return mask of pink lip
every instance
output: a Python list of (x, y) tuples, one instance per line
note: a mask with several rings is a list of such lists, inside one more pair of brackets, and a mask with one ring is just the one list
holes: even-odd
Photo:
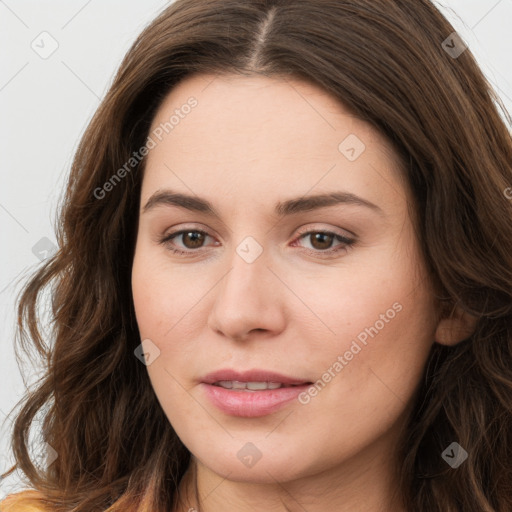
[[(307, 381), (264, 370), (254, 370), (242, 372), (227, 369), (210, 373), (201, 380), (201, 384), (207, 396), (216, 407), (226, 414), (242, 417), (258, 417), (273, 413), (294, 399), (312, 384)], [(239, 391), (220, 387), (212, 384), (220, 381), (261, 382), (278, 382), (290, 387), (285, 387), (271, 390), (249, 391)]]
[(306, 384), (308, 381), (301, 379), (290, 377), (274, 372), (270, 372), (265, 370), (253, 370), (242, 372), (229, 369), (223, 369), (211, 373), (202, 378), (201, 382), (208, 384), (212, 384), (216, 382), (223, 381), (259, 382), (278, 382), (287, 385), (293, 385)]

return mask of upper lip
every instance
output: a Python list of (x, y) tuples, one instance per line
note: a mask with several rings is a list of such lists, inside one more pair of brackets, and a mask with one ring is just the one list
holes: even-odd
[(311, 383), (304, 379), (296, 378), (265, 370), (259, 369), (255, 369), (241, 372), (230, 369), (222, 369), (210, 373), (202, 378), (201, 382), (208, 384), (212, 384), (221, 381), (257, 382), (272, 382), (281, 383), (287, 385), (295, 385)]

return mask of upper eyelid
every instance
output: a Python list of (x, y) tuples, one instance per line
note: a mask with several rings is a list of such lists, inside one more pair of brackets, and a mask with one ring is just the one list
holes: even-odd
[[(303, 230), (302, 227), (298, 229), (298, 236), (299, 236), (313, 232), (325, 232), (334, 234), (341, 237), (355, 239), (357, 238), (356, 234), (346, 229), (339, 228), (325, 228), (305, 227)], [(345, 233), (337, 233), (341, 229)]]

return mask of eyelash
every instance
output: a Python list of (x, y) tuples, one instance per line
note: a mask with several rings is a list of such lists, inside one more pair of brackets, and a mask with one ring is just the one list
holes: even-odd
[[(311, 230), (299, 233), (299, 236), (293, 241), (295, 242), (310, 235), (315, 234), (332, 235), (335, 239), (342, 243), (341, 245), (331, 249), (321, 250), (309, 249), (305, 249), (306, 253), (310, 254), (310, 255), (323, 257), (323, 255), (332, 256), (343, 251), (347, 252), (356, 241), (331, 231), (325, 230)], [(185, 233), (199, 233), (206, 236), (210, 236), (207, 232), (197, 229), (184, 229), (166, 235), (158, 241), (159, 243), (166, 246), (172, 253), (184, 256), (199, 252), (201, 248), (194, 250), (185, 251), (171, 246), (171, 240)]]

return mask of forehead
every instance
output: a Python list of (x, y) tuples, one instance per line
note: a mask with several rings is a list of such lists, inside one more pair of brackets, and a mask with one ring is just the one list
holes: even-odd
[(263, 76), (199, 75), (186, 78), (170, 91), (159, 108), (152, 122), (150, 134), (159, 133), (160, 140), (153, 135), (156, 144), (147, 157), (145, 172), (145, 189), (157, 189), (164, 182), (173, 188), (176, 180), (181, 178), (178, 188), (184, 186), (197, 193), (215, 189), (222, 183), (223, 193), (235, 195), (249, 189), (255, 195), (284, 187), (292, 193), (305, 194), (314, 187), (316, 192), (329, 191), (344, 185), (359, 195), (383, 181), (394, 182), (394, 188), (403, 195), (399, 160), (388, 141), (375, 129), (352, 114), (342, 103), (319, 87), (309, 83), (288, 78), (271, 78)]
[[(222, 137), (225, 146), (244, 141), (244, 151), (250, 151), (254, 145), (250, 142), (264, 142), (267, 148), (278, 148), (282, 153), (288, 149), (305, 153), (321, 143), (322, 149), (333, 148), (337, 151), (340, 138), (352, 134), (387, 153), (390, 157), (394, 156), (387, 140), (367, 123), (358, 118), (339, 100), (318, 86), (307, 82), (289, 78), (271, 78), (260, 75), (245, 76), (196, 74), (185, 78), (169, 92), (154, 117), (151, 130), (168, 123), (173, 113), (179, 114), (179, 119), (175, 114), (172, 129), (172, 138), (188, 138), (192, 132), (198, 136), (209, 134), (204, 143), (215, 137), (217, 144)], [(196, 105), (191, 109), (187, 106), (192, 97)], [(277, 134), (284, 138), (276, 140), (270, 136)]]

